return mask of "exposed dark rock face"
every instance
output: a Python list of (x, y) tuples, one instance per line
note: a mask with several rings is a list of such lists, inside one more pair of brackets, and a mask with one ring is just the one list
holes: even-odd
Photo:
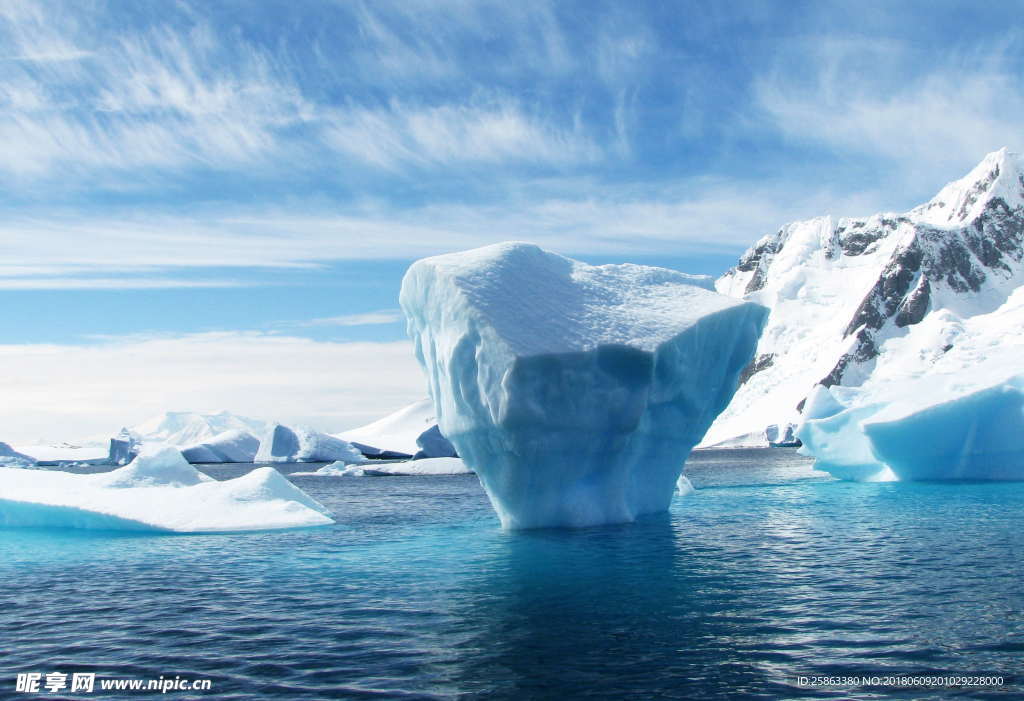
[(780, 230), (776, 235), (760, 242), (743, 256), (738, 263), (736, 270), (742, 272), (754, 271), (745, 291), (748, 294), (763, 288), (765, 281), (765, 273), (773, 255), (782, 249), (784, 232)]
[(741, 373), (739, 379), (740, 386), (745, 383), (755, 374), (772, 366), (774, 361), (774, 354), (763, 354), (753, 359), (744, 369)]

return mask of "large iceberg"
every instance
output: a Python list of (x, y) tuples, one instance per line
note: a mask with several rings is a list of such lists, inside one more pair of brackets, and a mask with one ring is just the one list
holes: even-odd
[(671, 270), (627, 264), (592, 266), (522, 243), (507, 243), (420, 260), (404, 276), (400, 297), (419, 361), (425, 369), (441, 432), (452, 442), (467, 465), (477, 473), (504, 527), (585, 526), (633, 520), (639, 515), (667, 510), (688, 453), (734, 394), (740, 372), (750, 360), (767, 313), (762, 306), (718, 295), (694, 284), (693, 278)]
[(197, 471), (173, 447), (156, 445), (144, 448), (133, 462), (112, 472), (97, 474), (76, 474), (58, 471), (11, 469), (0, 470), (0, 527), (51, 527), (185, 532), (189, 533), (243, 531), (330, 525), (334, 522), (325, 508), (292, 484), (272, 467), (258, 468), (241, 477), (224, 481), (217, 481)]
[(259, 448), (254, 462), (298, 463), (309, 462), (334, 462), (359, 463), (365, 459), (361, 452), (350, 443), (340, 438), (303, 427), (290, 427), (279, 424), (271, 424), (260, 440)]

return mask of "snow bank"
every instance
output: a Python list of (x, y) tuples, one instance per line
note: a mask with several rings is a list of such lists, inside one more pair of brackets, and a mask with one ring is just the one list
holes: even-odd
[(667, 510), (687, 455), (732, 396), (742, 369), (750, 360), (767, 311), (760, 306), (719, 295), (692, 284), (692, 278), (670, 270), (633, 265), (590, 266), (523, 243), (508, 243), (417, 261), (404, 277), (400, 298), (419, 361), (426, 370), (440, 429), (480, 478), (504, 527), (580, 526), (634, 520), (638, 515)]
[(292, 473), (300, 475), (331, 476), (411, 476), (472, 474), (472, 470), (459, 458), (428, 458), (413, 461), (364, 463), (360, 465), (354, 465), (342, 463), (335, 463), (325, 466), (314, 472), (304, 473)]
[(185, 533), (243, 531), (329, 525), (333, 522), (325, 508), (292, 484), (271, 467), (258, 468), (239, 478), (220, 482), (198, 472), (171, 446), (154, 446), (143, 450), (131, 464), (108, 473), (84, 475), (55, 471), (12, 469), (0, 471), (0, 525), (11, 527), (47, 527), (181, 532)]
[(250, 433), (238, 430), (229, 430), (215, 436), (208, 441), (183, 448), (182, 453), (189, 463), (249, 463), (253, 462), (260, 446), (260, 440)]
[(323, 462), (340, 461), (348, 463), (358, 463), (366, 460), (361, 452), (350, 443), (342, 439), (304, 427), (289, 427), (279, 424), (271, 424), (261, 438), (258, 451), (255, 457), (254, 462)]

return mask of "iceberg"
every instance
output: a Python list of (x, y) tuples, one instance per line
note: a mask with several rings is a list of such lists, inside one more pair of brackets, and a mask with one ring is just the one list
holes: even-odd
[(215, 436), (207, 441), (182, 448), (181, 452), (189, 463), (249, 463), (253, 462), (260, 446), (260, 440), (250, 433), (238, 430), (229, 430)]
[(419, 449), (413, 457), (414, 460), (418, 460), (434, 458), (457, 458), (458, 454), (454, 447), (441, 433), (438, 426), (436, 424), (424, 432), (415, 440)]
[(0, 467), (26, 468), (35, 465), (36, 459), (28, 455), (19, 452), (6, 443), (0, 441)]
[(734, 394), (740, 373), (751, 358), (768, 311), (764, 307), (708, 291), (678, 271), (627, 264), (592, 266), (523, 243), (507, 243), (416, 261), (403, 278), (400, 299), (419, 362), (425, 369), (440, 431), (450, 440), (468, 467), (477, 473), (504, 528), (591, 525), (630, 521), (668, 508), (687, 455)]
[(305, 462), (334, 462), (359, 463), (365, 460), (361, 452), (350, 443), (342, 439), (304, 427), (290, 427), (279, 424), (271, 424), (261, 438), (254, 462), (300, 463)]
[(888, 400), (875, 394), (869, 402), (860, 394), (847, 392), (844, 399), (850, 405), (832, 416), (805, 421), (800, 430), (806, 453), (816, 458), (815, 469), (826, 471), (839, 478), (859, 481), (982, 480), (1024, 480), (1024, 375), (1012, 375), (980, 389), (968, 389), (951, 385), (942, 378), (929, 377), (895, 386)]
[(189, 533), (247, 531), (330, 525), (334, 522), (325, 508), (292, 484), (272, 467), (258, 468), (241, 477), (224, 481), (214, 480), (193, 468), (174, 447), (157, 445), (144, 448), (132, 463), (108, 473), (94, 474), (74, 474), (66, 472), (17, 469), (0, 470), (0, 526), (135, 530)]
[(378, 420), (364, 426), (337, 434), (341, 438), (350, 442), (361, 450), (367, 457), (382, 458), (411, 458), (421, 449), (417, 440), (437, 423), (435, 410), (431, 399), (425, 398), (402, 408)]
[(428, 458), (412, 461), (363, 463), (357, 465), (342, 463), (334, 463), (323, 467), (314, 472), (302, 473), (293, 473), (293, 475), (310, 476), (410, 476), (433, 475), (450, 475), (473, 474), (472, 470), (459, 458)]

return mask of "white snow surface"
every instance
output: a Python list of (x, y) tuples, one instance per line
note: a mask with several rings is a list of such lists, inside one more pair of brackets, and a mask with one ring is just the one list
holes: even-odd
[(472, 474), (472, 470), (459, 458), (427, 458), (414, 461), (384, 462), (372, 461), (357, 465), (342, 463), (335, 463), (325, 466), (314, 472), (294, 474), (325, 476), (420, 476)]
[(419, 359), (426, 372), (441, 432), (451, 441), (466, 464), (477, 473), (505, 528), (590, 525), (634, 520), (638, 515), (667, 510), (687, 455), (732, 396), (741, 370), (749, 362), (767, 311), (763, 307), (722, 296), (695, 285), (692, 277), (669, 270), (632, 265), (591, 266), (524, 243), (506, 243), (414, 262), (404, 278), (400, 298)]
[(391, 451), (412, 456), (418, 452), (417, 438), (437, 422), (433, 402), (428, 398), (417, 401), (367, 425), (336, 434), (340, 438), (350, 442), (356, 442), (380, 450)]
[(239, 430), (230, 430), (219, 434), (204, 442), (181, 448), (183, 456), (191, 463), (249, 463), (253, 462), (260, 446), (260, 439), (248, 432)]
[(292, 484), (273, 468), (258, 468), (239, 478), (219, 482), (195, 470), (174, 447), (157, 445), (145, 447), (131, 464), (108, 473), (84, 475), (58, 471), (13, 469), (0, 470), (0, 525), (10, 527), (41, 527), (162, 531), (189, 533), (247, 531), (328, 525), (334, 522), (325, 508)]
[[(996, 264), (986, 263), (970, 239), (987, 208), (1001, 200), (1011, 212), (1024, 206), (1024, 169), (1021, 156), (1002, 149), (989, 155), (967, 176), (946, 186), (929, 202), (903, 214), (879, 214), (862, 218), (819, 218), (787, 224), (776, 234), (763, 237), (741, 260), (741, 264), (716, 282), (718, 292), (765, 305), (772, 311), (755, 353), (767, 366), (750, 376), (709, 430), (701, 445), (709, 446), (761, 431), (770, 424), (800, 423), (799, 402), (836, 367), (841, 358), (856, 346), (856, 330), (847, 329), (867, 296), (895, 266), (918, 252), (940, 261), (947, 252), (964, 252), (958, 269), (982, 278), (977, 290), (963, 288), (958, 272), (932, 277), (925, 316), (919, 323), (899, 326), (891, 318), (873, 334), (880, 353), (871, 360), (851, 363), (840, 382), (853, 388), (911, 366), (925, 373), (936, 367), (948, 347), (970, 335), (963, 324), (1000, 309), (1024, 282), (1024, 265), (1020, 251), (1005, 253)], [(1016, 342), (1022, 327), (1005, 327), (1002, 334), (988, 337), (992, 349)], [(924, 284), (920, 270), (909, 284), (914, 292)], [(857, 236), (864, 236), (863, 245), (857, 245)]]
[(348, 463), (360, 463), (366, 460), (359, 450), (343, 439), (323, 433), (307, 427), (290, 427), (279, 424), (270, 424), (260, 438), (259, 448), (253, 461), (257, 462), (299, 463), (310, 462), (327, 462), (340, 461)]
[[(858, 480), (981, 479), (1024, 479), (1024, 334), (1007, 332), (1024, 328), (1024, 288), (1020, 288), (996, 312), (962, 319), (950, 313), (934, 314), (917, 325), (906, 336), (888, 340), (888, 354), (895, 361), (882, 366), (860, 387), (816, 388), (808, 402), (807, 416), (797, 432), (804, 444), (801, 451), (818, 459), (815, 466), (840, 478)], [(957, 340), (936, 358), (929, 358), (936, 338)], [(922, 362), (922, 350), (931, 362)]]

